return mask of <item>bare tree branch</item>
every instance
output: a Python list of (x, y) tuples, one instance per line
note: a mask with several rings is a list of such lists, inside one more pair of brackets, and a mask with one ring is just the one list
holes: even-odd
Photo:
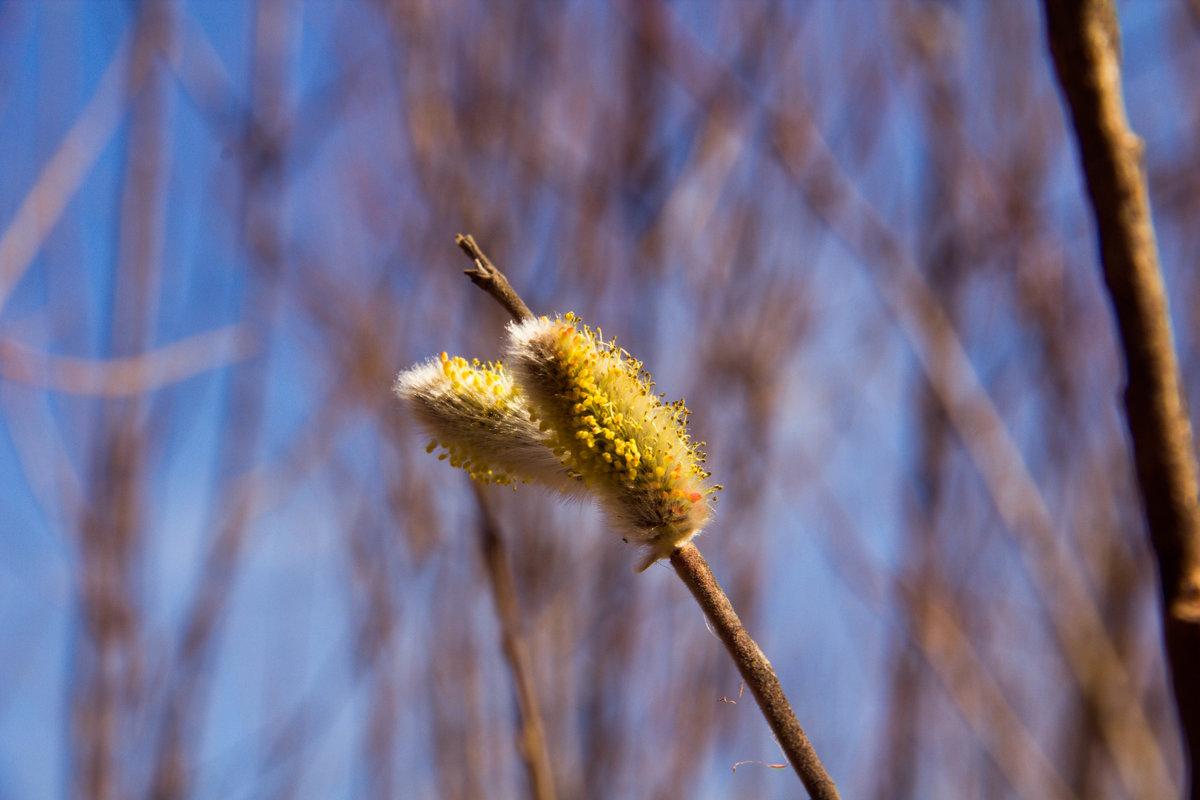
[(1117, 319), (1127, 371), (1125, 410), (1149, 535), (1158, 563), (1166, 645), (1185, 742), (1193, 772), (1190, 797), (1200, 799), (1200, 784), (1193, 773), (1200, 759), (1200, 572), (1200, 516), (1197, 509), (1197, 471), (1194, 440), (1179, 379), (1165, 291), (1150, 214), (1141, 140), (1130, 130), (1121, 91), (1119, 30), (1114, 6), (1107, 0), (1048, 0), (1045, 4), (1049, 43), (1059, 80), (1071, 114), (1097, 230), (1104, 276)]
[(492, 263), (475, 242), (473, 236), (458, 234), (455, 239), (456, 243), (475, 263), (475, 268), (463, 271), (475, 285), (487, 292), (511, 314), (516, 321), (531, 319), (534, 315), (518, 294), (512, 288), (507, 279)]

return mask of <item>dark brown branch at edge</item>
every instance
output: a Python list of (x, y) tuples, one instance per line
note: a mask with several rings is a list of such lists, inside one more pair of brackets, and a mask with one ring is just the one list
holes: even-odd
[(1200, 518), (1195, 443), (1183, 397), (1149, 204), (1141, 140), (1130, 130), (1121, 93), (1119, 28), (1112, 0), (1044, 0), (1048, 38), (1058, 78), (1070, 112), (1097, 229), (1103, 272), (1118, 324), (1127, 373), (1125, 408), (1147, 528), (1159, 569), (1165, 645), (1191, 776), (1187, 797), (1200, 800), (1200, 680)]
[[(813, 800), (839, 800), (835, 784), (826, 771), (800, 725), (767, 658), (748, 633), (700, 552), (692, 543), (686, 543), (671, 554), (670, 560), (677, 573), (699, 604), (728, 651), (790, 762)], [(474, 283), (492, 296), (519, 322), (535, 316), (512, 288), (503, 274), (495, 267), (470, 236), (458, 234), (455, 242), (475, 263), (477, 269), (464, 271)]]
[(742, 624), (734, 609), (699, 550), (689, 542), (674, 550), (669, 559), (676, 572), (697, 601), (733, 659), (747, 686), (751, 691), (776, 738), (813, 800), (831, 800), (838, 797), (836, 786), (824, 768), (795, 715), (771, 664)]

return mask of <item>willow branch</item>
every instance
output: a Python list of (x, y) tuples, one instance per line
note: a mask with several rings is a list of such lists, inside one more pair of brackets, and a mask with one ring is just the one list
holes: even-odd
[[(814, 800), (835, 800), (839, 797), (836, 787), (804, 733), (769, 661), (741, 623), (731, 603), (697, 548), (689, 542), (676, 549), (669, 558), (677, 573), (699, 604), (732, 658), (781, 746), (806, 789)], [(511, 287), (504, 275), (494, 266), (470, 236), (458, 235), (455, 242), (475, 261), (476, 269), (465, 271), (476, 285), (488, 292), (519, 321), (533, 317), (532, 312)]]
[(474, 262), (474, 268), (463, 271), (474, 284), (488, 293), (509, 312), (512, 317), (518, 322), (533, 318), (533, 313), (511, 286), (505, 276), (494, 265), (479, 247), (471, 235), (456, 234), (456, 243)]
[(751, 691), (776, 738), (813, 800), (832, 800), (839, 797), (836, 786), (826, 771), (799, 723), (770, 662), (746, 630), (704, 558), (693, 544), (689, 542), (676, 549), (670, 556), (670, 562), (704, 612), (734, 661), (747, 686)]
[[(1119, 27), (1111, 0), (1045, 0), (1049, 46), (1071, 116), (1098, 235), (1103, 272), (1118, 324), (1127, 373), (1124, 402), (1147, 529), (1159, 568), (1165, 642), (1185, 744), (1193, 771), (1200, 762), (1200, 629), (1200, 515), (1197, 508), (1197, 470), (1194, 440), (1182, 392), (1149, 204), (1142, 143), (1129, 127), (1121, 91)], [(1200, 784), (1194, 776), (1189, 796), (1200, 800)]]

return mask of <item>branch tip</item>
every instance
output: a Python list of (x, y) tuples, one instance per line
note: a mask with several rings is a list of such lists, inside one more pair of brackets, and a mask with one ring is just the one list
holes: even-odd
[(513, 318), (518, 322), (533, 318), (533, 313), (511, 286), (505, 276), (491, 261), (478, 245), (471, 234), (464, 235), (460, 233), (455, 235), (455, 243), (473, 262), (473, 268), (464, 270), (464, 274), (477, 286), (487, 292), (508, 311)]

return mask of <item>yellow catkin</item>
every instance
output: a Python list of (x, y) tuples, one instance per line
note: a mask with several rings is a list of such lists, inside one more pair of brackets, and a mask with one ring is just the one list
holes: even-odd
[(662, 403), (641, 363), (581, 323), (573, 314), (551, 320), (544, 317), (511, 325), (507, 363), (527, 396), (542, 430), (549, 434), (547, 442), (565, 466), (594, 490), (620, 533), (627, 539), (648, 547), (645, 567), (694, 536), (711, 517), (711, 504), (716, 487), (709, 483), (702, 452), (688, 437), (686, 426), (688, 412), (683, 403)]
[(411, 406), (415, 415), (433, 438), (427, 448), (428, 453), (442, 447), (438, 458), (466, 471), (476, 481), (506, 485), (533, 480), (568, 491), (578, 491), (577, 482), (546, 445), (547, 435), (532, 421), (526, 398), (502, 364), (467, 360), (442, 352), (439, 357), (400, 373), (395, 384), (396, 394)]

